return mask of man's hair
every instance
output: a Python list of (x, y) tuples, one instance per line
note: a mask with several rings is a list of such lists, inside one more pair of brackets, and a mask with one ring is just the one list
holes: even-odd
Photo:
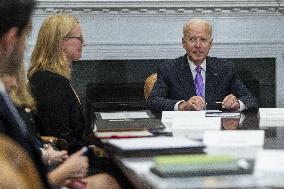
[(208, 28), (209, 35), (212, 36), (212, 27), (210, 23), (206, 20), (198, 18), (193, 18), (195, 19), (192, 19), (186, 22), (183, 27), (183, 34), (185, 37), (188, 31), (191, 26), (197, 23), (202, 24)]
[(52, 15), (46, 19), (41, 26), (39, 31), (38, 36), (32, 55), (31, 62), (31, 66), (28, 72), (28, 78), (31, 78), (34, 73), (38, 71), (48, 70), (61, 75), (69, 79), (70, 79), (71, 75), (71, 69), (69, 64), (61, 48), (61, 44), (63, 39), (67, 38), (71, 30), (78, 24), (78, 20), (74, 16), (66, 14), (60, 13)]
[(32, 14), (36, 5), (36, 4), (35, 0), (0, 0), (0, 37), (7, 32), (10, 28), (15, 27), (19, 28), (18, 29), (18, 35), (20, 35), (22, 31), (23, 31), (30, 21), (31, 17)]

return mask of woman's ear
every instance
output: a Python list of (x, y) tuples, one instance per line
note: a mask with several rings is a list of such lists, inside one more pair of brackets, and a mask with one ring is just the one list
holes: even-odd
[(62, 52), (65, 56), (66, 54), (66, 48), (65, 41), (63, 40), (61, 40), (59, 44), (59, 48)]

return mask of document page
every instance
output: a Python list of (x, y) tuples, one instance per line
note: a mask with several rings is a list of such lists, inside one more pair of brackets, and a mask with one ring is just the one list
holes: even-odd
[(101, 112), (100, 114), (103, 120), (109, 120), (114, 119), (112, 120), (121, 119), (121, 120), (128, 119), (139, 119), (150, 118), (150, 116), (146, 113), (148, 112), (142, 111), (127, 111), (123, 112)]

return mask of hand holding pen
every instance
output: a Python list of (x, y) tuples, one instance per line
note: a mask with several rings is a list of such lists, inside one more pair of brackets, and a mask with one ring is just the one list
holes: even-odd
[(234, 111), (239, 111), (240, 109), (240, 105), (238, 99), (233, 94), (229, 94), (231, 95), (227, 95), (224, 99), (223, 102), (217, 102), (215, 103), (220, 103), (222, 104), (222, 108), (225, 109), (231, 110)]
[(202, 97), (198, 96), (195, 96), (191, 97), (188, 101), (184, 101), (179, 104), (178, 109), (181, 111), (197, 111), (202, 110), (206, 107), (206, 103), (204, 99)]

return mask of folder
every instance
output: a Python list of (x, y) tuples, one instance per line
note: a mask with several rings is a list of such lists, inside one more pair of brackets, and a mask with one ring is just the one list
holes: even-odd
[(118, 139), (110, 139), (105, 141), (105, 149), (110, 152), (123, 156), (141, 156), (145, 157), (149, 156), (153, 156), (161, 154), (168, 154), (191, 153), (203, 153), (204, 146), (202, 142), (196, 141), (181, 137), (148, 137), (144, 138), (136, 138), (122, 139), (116, 140)]
[(158, 156), (154, 158), (154, 163), (155, 161), (154, 167), (151, 168), (151, 171), (161, 177), (182, 177), (203, 176), (231, 175), (248, 174), (252, 174), (253, 168), (253, 164), (245, 159), (241, 159), (230, 156), (222, 155), (215, 155), (217, 156), (202, 154), (194, 155), (176, 155), (162, 156)]
[(155, 116), (148, 110), (144, 110), (146, 111), (134, 111), (112, 112), (95, 112), (97, 119), (95, 123), (96, 129), (96, 131), (102, 132), (111, 131), (132, 131), (153, 130), (160, 130), (166, 128), (160, 120), (155, 118)]

